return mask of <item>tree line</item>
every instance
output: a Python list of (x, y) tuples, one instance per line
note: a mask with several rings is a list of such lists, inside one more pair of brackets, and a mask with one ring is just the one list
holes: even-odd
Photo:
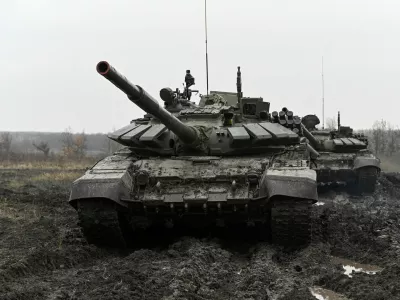
[[(368, 146), (369, 150), (379, 157), (379, 156), (390, 157), (400, 152), (400, 129), (385, 120), (381, 119), (374, 122), (372, 128), (368, 129), (361, 130), (357, 130), (358, 133), (364, 133), (368, 138)], [(333, 117), (334, 118), (327, 118), (325, 128), (333, 130), (338, 128), (337, 118)]]
[(72, 159), (81, 159), (85, 157), (102, 156), (110, 155), (122, 147), (121, 145), (108, 138), (106, 134), (101, 133), (95, 134), (86, 134), (84, 131), (79, 133), (73, 133), (70, 127), (61, 132), (56, 133), (36, 132), (0, 132), (0, 159), (6, 159), (12, 157), (32, 156), (41, 157), (45, 159), (52, 157), (62, 157)]
[[(39, 153), (45, 158), (56, 155), (68, 158), (80, 159), (86, 156), (104, 156), (109, 155), (121, 148), (121, 145), (108, 138), (106, 134), (86, 134), (84, 131), (80, 133), (73, 133), (69, 126), (63, 132), (57, 133), (19, 132), (21, 133), (0, 132), (0, 154), (1, 158), (8, 157), (13, 153)], [(375, 155), (380, 156), (391, 157), (400, 152), (400, 129), (384, 120), (378, 120), (373, 123), (372, 129), (359, 130), (356, 132), (363, 132), (369, 139), (369, 148)], [(334, 117), (326, 119), (325, 127), (332, 130), (337, 129), (337, 119)]]

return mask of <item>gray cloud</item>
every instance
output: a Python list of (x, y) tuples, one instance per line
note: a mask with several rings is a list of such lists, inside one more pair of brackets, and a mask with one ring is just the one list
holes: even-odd
[[(125, 125), (133, 118), (141, 116), (143, 112), (137, 108), (119, 91), (95, 72), (95, 65), (100, 60), (107, 60), (136, 84), (140, 84), (157, 98), (159, 89), (165, 86), (181, 87), (186, 69), (191, 69), (197, 83), (196, 87), (205, 92), (204, 35), (204, 1), (173, 0), (101, 1), (44, 0), (32, 1), (15, 1), (2, 1), (0, 9), (0, 33), (3, 42), (0, 51), (2, 70), (0, 74), (1, 130), (25, 130), (58, 131), (70, 126), (76, 131), (105, 132)], [(321, 114), (321, 57), (324, 56), (326, 117), (334, 116), (339, 109), (342, 115), (342, 122), (356, 128), (370, 127), (374, 120), (382, 118), (397, 125), (400, 70), (399, 45), (400, 22), (398, 1), (332, 1), (310, 0), (264, 1), (208, 0), (210, 89), (235, 91), (236, 65), (242, 66), (244, 95), (261, 96), (271, 102), (272, 109), (279, 109), (285, 105), (300, 115), (311, 113)]]

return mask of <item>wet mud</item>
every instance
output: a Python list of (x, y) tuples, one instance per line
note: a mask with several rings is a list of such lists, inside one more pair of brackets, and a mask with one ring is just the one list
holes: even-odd
[[(330, 192), (323, 195), (319, 201), (324, 205), (315, 205), (313, 209), (313, 240), (310, 246), (301, 250), (291, 251), (251, 238), (241, 232), (234, 232), (229, 235), (196, 236), (178, 235), (167, 241), (160, 235), (155, 234), (150, 245), (122, 251), (103, 249), (87, 244), (77, 225), (77, 214), (67, 203), (70, 180), (49, 182), (30, 180), (40, 172), (27, 170), (0, 170), (0, 299), (247, 299), (358, 299), (400, 299), (400, 200), (400, 175), (393, 173), (381, 175), (376, 193), (371, 196), (357, 197), (338, 192)], [(352, 264), (357, 270), (349, 275), (344, 267)]]
[(330, 290), (325, 289), (320, 287), (311, 287), (310, 290), (313, 296), (318, 300), (346, 300), (349, 299), (340, 294), (334, 292)]

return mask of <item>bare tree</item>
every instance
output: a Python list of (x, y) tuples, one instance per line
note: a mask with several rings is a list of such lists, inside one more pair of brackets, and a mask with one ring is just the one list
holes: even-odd
[(50, 151), (50, 149), (47, 142), (42, 141), (38, 144), (37, 144), (34, 142), (32, 143), (35, 148), (39, 151), (40, 151), (44, 154), (45, 158), (48, 158)]
[(73, 135), (72, 131), (70, 127), (69, 127), (65, 129), (65, 130), (61, 135), (62, 150), (64, 155), (64, 156), (69, 157), (73, 155), (74, 153), (73, 144), (74, 146), (73, 139)]
[(61, 138), (62, 148), (64, 156), (71, 157), (77, 157), (82, 158), (85, 154), (85, 152), (87, 148), (87, 137), (85, 133), (83, 132), (79, 134), (73, 134), (71, 129), (69, 126), (62, 134)]
[(12, 136), (10, 132), (2, 132), (0, 136), (0, 151), (7, 155), (10, 153), (12, 141)]
[(87, 137), (85, 133), (83, 132), (81, 133), (76, 135), (73, 140), (74, 144), (74, 154), (80, 158), (84, 157), (86, 149), (87, 149)]
[(388, 124), (387, 129), (387, 134), (386, 132), (387, 139), (387, 143), (386, 141), (387, 147), (387, 155), (390, 156), (399, 151), (399, 144), (400, 134), (400, 130), (395, 128), (390, 124)]
[(374, 145), (373, 147), (373, 151), (374, 151), (376, 155), (383, 154), (384, 154), (387, 146), (387, 122), (382, 119), (382, 120), (374, 122), (372, 130), (372, 140)]
[(338, 126), (337, 121), (338, 120), (334, 117), (330, 118), (327, 118), (326, 121), (326, 129), (332, 130), (336, 130)]

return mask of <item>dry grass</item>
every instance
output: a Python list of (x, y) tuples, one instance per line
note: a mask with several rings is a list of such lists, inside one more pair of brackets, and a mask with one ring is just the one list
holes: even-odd
[[(49, 185), (53, 185), (55, 184), (61, 188), (68, 188), (73, 181), (84, 175), (85, 171), (83, 170), (41, 170), (34, 169), (30, 170), (10, 170), (8, 174), (13, 174), (1, 183), (1, 187), (15, 191), (23, 191), (27, 192), (32, 186), (34, 186), (39, 189), (46, 189)], [(30, 173), (24, 173), (30, 171)]]
[(26, 182), (22, 181), (18, 179), (14, 179), (9, 181), (5, 184), (4, 184), (6, 187), (14, 190), (18, 190), (24, 186), (25, 184), (26, 186)]
[(93, 159), (87, 159), (89, 160), (79, 161), (25, 161), (18, 162), (8, 161), (0, 161), (0, 169), (18, 169), (22, 170), (41, 169), (64, 170), (76, 170), (80, 169), (84, 170), (84, 169), (92, 166), (95, 162)]
[(21, 209), (15, 207), (15, 203), (11, 199), (4, 197), (0, 197), (0, 217), (15, 221), (22, 221), (30, 223), (33, 223), (40, 219), (41, 215), (37, 210), (37, 208), (33, 205), (27, 205)]
[(70, 172), (61, 171), (59, 172), (44, 172), (41, 174), (30, 178), (31, 182), (44, 181), (67, 181), (71, 182), (83, 175), (83, 172), (74, 171)]

